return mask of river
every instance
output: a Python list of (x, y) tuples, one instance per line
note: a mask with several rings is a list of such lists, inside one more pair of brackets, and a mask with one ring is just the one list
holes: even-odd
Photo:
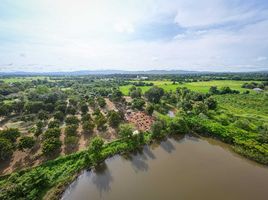
[(113, 200), (200, 200), (268, 200), (268, 167), (260, 165), (244, 158), (231, 151), (229, 146), (223, 143), (213, 139), (199, 138), (187, 135), (182, 138), (170, 138), (160, 143), (144, 147), (142, 151), (137, 153), (126, 156), (115, 156), (106, 160), (97, 170), (91, 171), (83, 171), (81, 175), (67, 188), (62, 197), (63, 200), (96, 200), (100, 199)]

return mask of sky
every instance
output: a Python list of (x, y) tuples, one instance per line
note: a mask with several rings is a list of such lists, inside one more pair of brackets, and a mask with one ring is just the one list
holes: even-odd
[(0, 72), (21, 71), (43, 72), (54, 71), (103, 70), (109, 69), (126, 70), (172, 70), (225, 71), (249, 71), (268, 70), (268, 0), (105, 0), (1, 0), (0, 7)]

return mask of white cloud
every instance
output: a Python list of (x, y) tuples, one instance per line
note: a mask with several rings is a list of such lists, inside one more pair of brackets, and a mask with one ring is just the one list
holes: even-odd
[(258, 62), (263, 61), (267, 60), (267, 57), (263, 56), (260, 56), (256, 58), (256, 61), (260, 61)]
[(114, 26), (115, 31), (116, 31), (120, 33), (133, 33), (134, 31), (134, 27), (131, 23), (124, 21), (123, 21), (116, 23)]
[[(212, 26), (223, 22), (247, 20), (259, 10), (245, 11), (248, 6), (231, 6), (222, 1), (209, 0), (192, 2), (184, 0), (168, 1), (161, 0), (157, 1), (146, 0), (128, 1), (119, 1), (113, 0), (109, 1), (77, 0), (79, 1), (63, 0), (54, 1), (49, 0), (31, 1), (30, 5), (34, 12), (38, 12), (36, 17), (23, 18), (17, 17), (7, 20), (0, 20), (0, 35), (5, 32), (9, 35), (18, 35), (14, 43), (6, 41), (0, 45), (0, 70), (36, 70), (45, 71), (95, 69), (121, 69), (130, 70), (161, 69), (165, 67), (171, 69), (206, 70), (220, 71), (231, 70), (237, 71), (247, 69), (264, 69), (267, 65), (266, 52), (268, 52), (268, 20), (241, 26), (235, 29), (226, 29), (216, 28), (206, 29), (199, 26)], [(176, 23), (187, 28), (170, 40), (154, 40), (132, 39), (142, 26), (153, 26), (152, 23)], [(260, 16), (264, 16), (263, 12), (259, 12)], [(174, 21), (170, 20), (177, 14)], [(8, 66), (11, 62), (13, 65)], [(128, 37), (126, 41), (124, 37)]]

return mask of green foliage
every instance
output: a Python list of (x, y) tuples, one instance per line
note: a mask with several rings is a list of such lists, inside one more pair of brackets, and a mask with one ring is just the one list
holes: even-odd
[(121, 114), (120, 116), (119, 112), (113, 111), (109, 111), (108, 114), (108, 122), (110, 126), (114, 127), (118, 127), (118, 126), (122, 120), (123, 120)]
[(74, 124), (70, 125), (69, 125), (65, 127), (65, 134), (68, 136), (76, 136), (77, 134), (78, 125)]
[(132, 102), (132, 108), (135, 109), (142, 110), (144, 105), (145, 105), (145, 101), (141, 98), (134, 98)]
[(87, 106), (86, 102), (82, 102), (80, 105), (80, 109), (83, 114), (86, 114), (87, 113), (89, 109), (88, 108), (88, 104)]
[(156, 86), (151, 87), (148, 91), (146, 91), (144, 95), (145, 95), (145, 96), (148, 100), (149, 102), (154, 103), (159, 103), (159, 102), (161, 98), (164, 94), (164, 90), (163, 89)]
[(152, 104), (148, 104), (145, 110), (147, 114), (151, 116), (153, 114), (154, 110), (154, 106)]
[(18, 149), (22, 150), (26, 149), (30, 149), (34, 146), (35, 142), (35, 139), (32, 137), (28, 136), (24, 136), (20, 138), (18, 145)]
[(196, 102), (193, 106), (193, 110), (195, 114), (200, 114), (201, 113), (206, 114), (208, 111), (208, 106), (204, 103), (200, 101)]
[(61, 130), (58, 128), (51, 128), (47, 129), (43, 135), (43, 139), (45, 140), (51, 138), (58, 138), (61, 134)]
[(50, 138), (49, 138), (44, 141), (42, 147), (42, 153), (47, 156), (50, 156), (56, 153), (60, 150), (62, 144), (60, 140), (57, 138), (52, 138), (54, 137)]
[(91, 121), (84, 121), (82, 124), (83, 132), (89, 134), (89, 133), (93, 133), (94, 127), (95, 129), (95, 124)]
[(102, 97), (98, 97), (97, 99), (98, 105), (102, 108), (104, 108), (106, 106), (106, 102), (104, 98)]
[(154, 138), (159, 138), (163, 137), (166, 133), (166, 130), (167, 126), (165, 121), (163, 120), (157, 120), (159, 121), (155, 121), (152, 126), (151, 129), (153, 139)]
[(60, 126), (60, 121), (56, 119), (57, 120), (53, 120), (48, 123), (48, 128), (50, 129), (55, 128), (59, 128)]
[(68, 116), (65, 120), (66, 124), (69, 125), (74, 125), (72, 124), (78, 125), (79, 123), (79, 119), (75, 116)]
[(14, 149), (14, 147), (10, 140), (9, 140), (5, 138), (1, 138), (0, 136), (0, 160), (5, 160), (9, 158), (10, 158), (13, 153)]
[(107, 120), (103, 114), (102, 113), (98, 113), (95, 118), (95, 123), (97, 127), (98, 130), (102, 130), (102, 131), (106, 129), (107, 128), (105, 124), (106, 124)]
[(121, 138), (125, 138), (132, 137), (134, 129), (132, 125), (128, 124), (120, 124), (118, 134)]
[(19, 130), (15, 128), (9, 128), (7, 129), (1, 130), (0, 133), (0, 138), (4, 138), (12, 142), (16, 142), (16, 140), (21, 134)]
[(54, 116), (54, 119), (61, 121), (63, 121), (65, 116), (65, 114), (61, 111), (56, 111), (53, 116)]
[(142, 91), (141, 90), (141, 89), (134, 86), (132, 86), (129, 90), (129, 96), (131, 96), (131, 98), (141, 98)]

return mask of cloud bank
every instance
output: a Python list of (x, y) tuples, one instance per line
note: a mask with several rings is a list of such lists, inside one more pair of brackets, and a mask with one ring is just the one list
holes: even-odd
[(108, 69), (140, 70), (157, 69), (205, 70), (216, 71), (251, 71), (268, 69), (268, 2), (264, 0), (206, 0), (202, 1), (172, 0), (137, 0), (133, 1), (113, 0), (108, 1), (100, 0), (41, 0), (37, 1), (33, 0), (15, 1), (2, 0), (0, 6), (0, 71), (62, 71)]

